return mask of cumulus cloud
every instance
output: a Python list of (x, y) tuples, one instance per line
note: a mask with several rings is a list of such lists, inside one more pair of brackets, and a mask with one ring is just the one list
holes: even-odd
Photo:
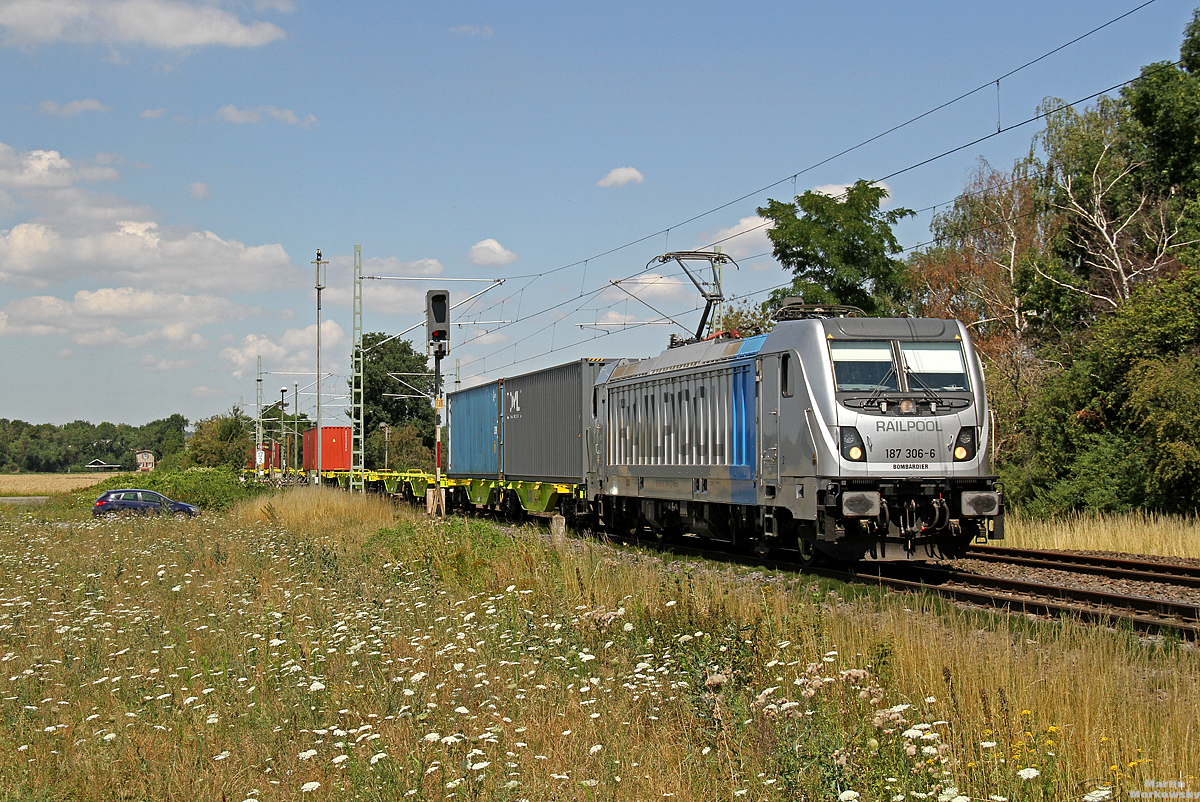
[(139, 364), (144, 368), (152, 372), (164, 372), (189, 368), (194, 364), (192, 360), (162, 359), (151, 354), (144, 354), (139, 360)]
[(188, 185), (189, 194), (198, 199), (205, 200), (209, 198), (210, 194), (205, 182), (190, 182)]
[(677, 278), (653, 273), (645, 273), (620, 281), (618, 286), (614, 286), (603, 294), (604, 299), (616, 300), (628, 298), (632, 295), (652, 303), (656, 301), (683, 299), (694, 293), (694, 287), (690, 283), (686, 284)]
[(643, 183), (644, 177), (638, 170), (632, 167), (620, 167), (612, 170), (603, 178), (596, 183), (601, 187), (621, 187), (631, 183), (635, 183), (639, 184)]
[(205, 347), (207, 343), (197, 330), (205, 326), (246, 317), (259, 311), (236, 304), (227, 299), (209, 295), (190, 296), (177, 293), (164, 293), (127, 287), (79, 291), (69, 300), (51, 296), (31, 296), (13, 301), (0, 310), (0, 336), (68, 336), (75, 344), (88, 347), (133, 346), (160, 343), (174, 350), (191, 350)]
[(223, 391), (217, 390), (202, 385), (194, 388), (189, 392), (192, 397), (205, 399), (225, 396), (227, 393)]
[[(272, 370), (312, 370), (315, 365), (316, 323), (301, 329), (289, 329), (276, 340), (261, 334), (249, 334), (236, 346), (223, 349), (218, 356), (234, 365), (232, 375), (239, 379), (257, 370), (257, 358), (262, 355), (264, 364), (270, 364)], [(337, 355), (347, 350), (350, 340), (344, 330), (333, 320), (324, 320), (321, 325), (322, 345), (322, 371), (338, 372), (341, 368)]]
[(292, 278), (290, 259), (280, 244), (249, 246), (233, 240), (225, 240), (214, 233), (176, 226), (162, 227), (149, 220), (123, 220), (96, 226), (90, 230), (71, 230), (39, 222), (22, 223), (0, 233), (0, 281), (38, 288), (83, 275), (142, 286), (169, 287), (190, 291), (201, 290), (229, 292), (263, 289)]
[(489, 267), (493, 266), (498, 267), (514, 262), (518, 257), (512, 252), (503, 247), (496, 239), (488, 238), (477, 243), (469, 250), (468, 259), (477, 266)]
[[(368, 315), (383, 314), (423, 314), (425, 293), (428, 286), (418, 282), (390, 281), (364, 281), (363, 298), (364, 310)], [(372, 257), (363, 261), (363, 276), (378, 276), (435, 277), (444, 273), (444, 267), (438, 260), (430, 258), (407, 261), (394, 257)], [(331, 305), (350, 307), (353, 301), (352, 285), (345, 284), (326, 288), (323, 296)], [(330, 272), (337, 270), (344, 271), (343, 275), (349, 275), (352, 268), (352, 257), (348, 255), (336, 255), (330, 258)]]
[(105, 105), (94, 99), (86, 99), (70, 102), (64, 105), (51, 100), (43, 100), (40, 105), (40, 109), (43, 114), (65, 118), (73, 117), (86, 111), (106, 112), (111, 111), (111, 107)]
[(246, 23), (212, 3), (177, 0), (73, 0), (69, 2), (47, 2), (43, 0), (8, 0), (0, 4), (0, 25), (4, 30), (2, 42), (7, 45), (25, 46), (58, 42), (144, 45), (152, 48), (173, 49), (215, 45), (234, 47), (258, 47), (285, 37), (285, 32), (274, 24), (258, 21)]
[(117, 197), (81, 189), (78, 183), (119, 178), (117, 170), (108, 164), (119, 159), (107, 153), (97, 157), (98, 164), (74, 163), (55, 151), (37, 150), (20, 153), (0, 142), (0, 205), (15, 206), (18, 201), (35, 215), (0, 233), (0, 282), (38, 288), (80, 277), (149, 289), (168, 288), (175, 292), (202, 291), (238, 292), (276, 286), (293, 278), (290, 259), (280, 244), (248, 245), (219, 237), (215, 233), (182, 226), (159, 226), (150, 210)]
[(77, 181), (85, 178), (81, 171), (57, 151), (51, 150), (34, 150), (18, 154), (11, 146), (0, 142), (0, 188), (13, 189), (58, 189), (70, 187)]
[(767, 235), (770, 225), (770, 221), (756, 215), (742, 218), (732, 226), (723, 228), (704, 238), (709, 242), (719, 244), (723, 251), (735, 259), (771, 252), (772, 246)]
[[(510, 336), (502, 332), (496, 332), (485, 329), (464, 329), (459, 338), (464, 344), (469, 340), (471, 345), (479, 345), (479, 346), (499, 344), (510, 340)], [(452, 340), (457, 339), (452, 333)]]
[(281, 109), (271, 105), (264, 105), (250, 108), (240, 109), (231, 104), (219, 107), (215, 118), (237, 124), (260, 124), (265, 120), (271, 120), (308, 129), (318, 121), (311, 113), (303, 119), (299, 118), (294, 111), (287, 109)]
[(471, 36), (480, 38), (489, 39), (493, 37), (493, 31), (489, 23), (481, 26), (463, 25), (450, 28), (449, 32), (455, 34)]

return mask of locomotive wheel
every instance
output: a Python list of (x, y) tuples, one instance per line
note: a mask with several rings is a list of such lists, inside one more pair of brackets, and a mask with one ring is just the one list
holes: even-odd
[(815, 539), (801, 533), (797, 538), (800, 563), (806, 567), (811, 566), (817, 562), (818, 557), (818, 553), (815, 546)]

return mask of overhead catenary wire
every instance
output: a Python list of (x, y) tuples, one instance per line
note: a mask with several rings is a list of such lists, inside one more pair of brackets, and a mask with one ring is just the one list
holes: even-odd
[[(582, 259), (539, 272), (510, 275), (505, 278), (526, 281), (511, 294), (476, 312), (480, 313), (516, 300), (517, 312), (511, 322), (487, 333), (493, 334), (543, 314), (554, 312), (574, 302), (594, 297), (615, 284), (632, 279), (647, 271), (648, 267), (590, 290), (585, 289), (588, 263), (616, 253), (644, 242), (662, 234), (669, 243), (670, 230), (696, 221), (767, 191), (787, 181), (791, 181), (794, 189), (798, 177), (959, 102), (1045, 59), (1152, 4), (1158, 0), (1147, 0), (1134, 8), (1007, 72), (951, 99), (776, 181), (668, 227)], [(538, 280), (582, 264), (585, 270), (579, 293), (552, 306), (521, 316), (524, 290)], [(1080, 99), (1073, 104), (1065, 104), (1008, 126), (890, 173), (876, 180), (880, 182), (923, 166), (1043, 118), (1047, 114), (1094, 98), (1109, 91), (1129, 84), (1148, 74), (1144, 70), (1143, 75)], [(466, 363), (482, 362), (510, 348), (514, 348), (514, 361), (482, 372), (486, 373), (554, 352), (548, 352), (515, 360), (516, 347), (543, 333), (547, 325), (514, 342)], [(716, 245), (765, 227), (765, 224), (740, 231), (712, 243)], [(784, 284), (741, 296), (748, 297), (788, 285)], [(945, 204), (936, 204), (919, 211), (924, 212)], [(467, 345), (483, 334), (464, 341), (461, 345)], [(577, 344), (572, 343), (553, 350), (561, 350)], [(567, 314), (579, 311), (581, 304)], [(609, 336), (610, 331), (598, 336)], [(747, 258), (754, 259), (768, 254)]]
[[(993, 132), (953, 148), (948, 149), (937, 154), (895, 171), (873, 181), (872, 183), (879, 183), (888, 179), (928, 164), (1005, 133), (1045, 118), (1049, 115), (1088, 101), (1112, 91), (1134, 83), (1152, 74), (1158, 70), (1151, 70), (1135, 78), (1119, 83), (1076, 100), (1070, 103), (1065, 102), (1051, 109), (1042, 111), (1030, 117), (1006, 127), (997, 132)], [(539, 314), (555, 310), (581, 298), (590, 296), (600, 293), (610, 286), (633, 278), (642, 273), (646, 272), (648, 268), (644, 268), (632, 274), (609, 284), (575, 296), (538, 313), (532, 313), (528, 317), (515, 319), (511, 325), (522, 322)], [(760, 225), (737, 233), (718, 241), (710, 243), (709, 247), (765, 227), (769, 224), (765, 222)], [(505, 345), (503, 350), (535, 337), (544, 331), (545, 326), (510, 346)], [(508, 365), (498, 365), (484, 372), (492, 372)], [(539, 277), (557, 271), (548, 271), (547, 274), (539, 274), (528, 276), (532, 278)], [(1163, 65), (1161, 69), (1171, 66), (1176, 66), (1179, 62), (1175, 62), (1168, 65)], [(496, 351), (481, 358), (493, 357)], [(469, 344), (474, 338), (466, 340), (463, 344)], [(554, 350), (561, 350), (569, 346), (563, 346)], [(844, 192), (840, 197), (846, 197)], [(491, 331), (498, 331), (505, 327)], [(554, 351), (547, 351), (545, 355)]]

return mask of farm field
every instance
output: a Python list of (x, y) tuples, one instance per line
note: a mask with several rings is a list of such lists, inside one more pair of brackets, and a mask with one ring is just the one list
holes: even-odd
[(1192, 648), (1094, 629), (962, 610), (936, 600), (886, 595), (794, 575), (774, 575), (573, 541), (557, 550), (536, 529), (461, 518), (432, 521), (413, 510), (333, 491), (302, 490), (241, 503), (230, 512), (192, 520), (46, 520), (0, 513), (0, 712), (10, 724), (0, 732), (0, 799), (491, 799), (882, 800), (1048, 800), (1124, 798), (1147, 781), (1198, 784), (1200, 760), (1193, 712), (1200, 707), (1200, 660)]
[(67, 474), (42, 473), (38, 474), (0, 474), (0, 497), (45, 496), (69, 492), (95, 484), (118, 474), (110, 473), (71, 473)]

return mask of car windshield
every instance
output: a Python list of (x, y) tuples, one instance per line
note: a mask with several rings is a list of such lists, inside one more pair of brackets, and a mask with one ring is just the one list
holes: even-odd
[(906, 375), (906, 382), (913, 391), (927, 390), (933, 392), (964, 392), (970, 390), (960, 342), (902, 342), (900, 346)]
[(832, 341), (830, 347), (837, 392), (868, 391), (898, 391), (898, 375), (894, 363), (891, 343), (887, 341), (864, 341), (842, 342)]

